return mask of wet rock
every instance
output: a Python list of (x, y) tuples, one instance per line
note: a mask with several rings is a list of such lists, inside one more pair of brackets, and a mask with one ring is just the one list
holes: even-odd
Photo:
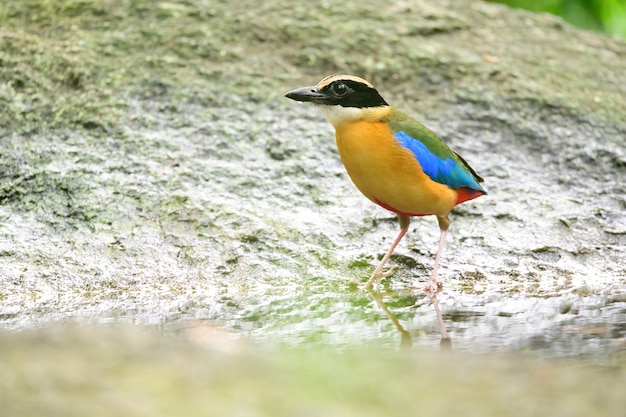
[[(626, 45), (622, 41), (575, 29), (552, 17), (527, 13), (485, 3), (457, 1), (397, 4), (381, 10), (379, 3), (368, 1), (337, 7), (331, 2), (314, 13), (306, 2), (264, 8), (264, 19), (258, 19), (257, 4), (221, 2), (185, 6), (162, 13), (162, 6), (146, 2), (140, 7), (117, 9), (94, 1), (70, 16), (33, 11), (19, 2), (11, 3), (2, 38), (2, 99), (0, 173), (0, 322), (10, 328), (75, 317), (92, 322), (124, 321), (154, 323), (200, 319), (214, 320), (255, 340), (282, 339), (288, 344), (313, 343), (353, 344), (365, 341), (393, 346), (402, 335), (369, 295), (352, 289), (348, 282), (365, 279), (398, 230), (393, 216), (363, 199), (351, 184), (337, 156), (332, 129), (313, 107), (295, 105), (281, 98), (285, 90), (312, 83), (331, 72), (353, 72), (372, 80), (387, 99), (429, 125), (457, 150), (485, 177), (489, 195), (456, 208), (440, 273), (447, 286), (439, 299), (455, 348), (485, 350), (538, 348), (556, 355), (599, 353), (625, 337), (622, 295), (626, 289), (624, 199), (626, 112)], [(395, 254), (401, 269), (381, 289), (402, 299), (390, 311), (427, 346), (439, 343), (431, 304), (420, 294), (406, 295), (408, 285), (428, 278), (439, 233), (434, 218), (413, 219), (409, 235)], [(62, 17), (83, 31), (78, 45), (76, 33), (52, 29), (45, 38), (40, 29)], [(586, 333), (593, 343), (566, 329), (589, 329), (595, 320), (602, 320), (606, 332)]]

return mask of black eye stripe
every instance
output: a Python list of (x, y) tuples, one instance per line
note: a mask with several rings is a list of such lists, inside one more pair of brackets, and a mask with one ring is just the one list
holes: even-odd
[[(373, 87), (354, 80), (346, 79), (336, 80), (322, 88), (320, 92), (326, 94), (328, 98), (328, 104), (337, 105), (344, 107), (355, 107), (359, 108), (383, 106), (388, 104)], [(343, 86), (344, 90), (339, 90), (339, 86)]]

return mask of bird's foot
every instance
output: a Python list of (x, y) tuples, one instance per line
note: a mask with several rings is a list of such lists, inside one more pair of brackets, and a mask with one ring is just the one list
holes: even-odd
[(395, 271), (398, 267), (399, 266), (395, 265), (390, 267), (387, 271), (383, 272), (383, 269), (379, 267), (377, 268), (376, 269), (370, 278), (366, 283), (365, 286), (367, 288), (371, 288), (374, 283), (379, 281), (381, 279), (391, 277)]
[(440, 293), (443, 289), (443, 282), (435, 278), (431, 278), (426, 284), (414, 284), (409, 287), (410, 290), (421, 291), (432, 297)]

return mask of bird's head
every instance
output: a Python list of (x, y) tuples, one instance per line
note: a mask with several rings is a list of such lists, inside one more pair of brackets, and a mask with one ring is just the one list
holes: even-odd
[(327, 119), (336, 127), (345, 122), (363, 120), (374, 120), (380, 118), (382, 114), (387, 112), (389, 106), (370, 82), (358, 77), (349, 75), (332, 75), (323, 79), (315, 86), (299, 88), (286, 93), (286, 97), (301, 102), (310, 102), (320, 107)]

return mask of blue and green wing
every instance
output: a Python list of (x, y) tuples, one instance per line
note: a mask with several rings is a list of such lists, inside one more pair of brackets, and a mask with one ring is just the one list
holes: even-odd
[(427, 176), (436, 182), (447, 185), (454, 189), (467, 188), (485, 193), (485, 191), (479, 183), (483, 181), (462, 157), (458, 155), (444, 142), (425, 126), (402, 113), (396, 111), (388, 121), (398, 143), (413, 154)]

